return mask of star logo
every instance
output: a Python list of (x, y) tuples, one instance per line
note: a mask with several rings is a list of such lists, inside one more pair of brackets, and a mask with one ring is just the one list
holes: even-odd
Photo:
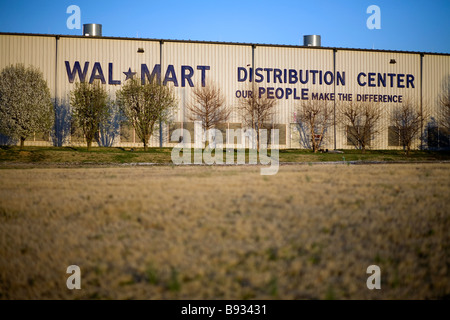
[(129, 79), (133, 79), (133, 78), (136, 73), (137, 72), (132, 72), (130, 67), (127, 72), (123, 72), (126, 76), (126, 77), (125, 81)]

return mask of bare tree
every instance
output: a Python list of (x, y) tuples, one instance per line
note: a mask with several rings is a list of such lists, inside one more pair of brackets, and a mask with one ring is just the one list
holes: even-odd
[(339, 115), (342, 125), (344, 125), (347, 131), (348, 138), (355, 147), (357, 149), (361, 149), (363, 154), (370, 143), (370, 142), (375, 135), (379, 133), (378, 123), (382, 115), (382, 111), (380, 104), (371, 102), (370, 103), (360, 102), (348, 102), (338, 105)]
[(440, 126), (444, 127), (447, 131), (448, 132), (450, 133), (450, 76), (448, 76), (446, 80), (444, 82), (442, 88), (442, 92), (440, 96), (440, 104), (442, 108), (442, 112), (439, 121)]
[(394, 108), (391, 115), (391, 119), (393, 124), (393, 129), (395, 133), (399, 138), (400, 143), (406, 151), (406, 154), (409, 155), (411, 148), (412, 143), (417, 136), (421, 132), (422, 124), (426, 117), (423, 111), (420, 110), (420, 106), (416, 104), (411, 99), (405, 100), (402, 104)]
[(109, 109), (107, 104), (108, 98), (106, 89), (97, 81), (92, 84), (84, 82), (75, 84), (75, 88), (70, 93), (70, 101), (75, 125), (81, 128), (87, 144), (88, 152), (91, 148), (92, 142), (99, 137), (100, 124), (108, 117), (108, 111)]
[(257, 141), (257, 149), (259, 153), (260, 147), (259, 130), (264, 128), (264, 126), (266, 123), (271, 121), (274, 114), (274, 109), (277, 103), (276, 99), (267, 98), (267, 94), (259, 94), (256, 90), (254, 91), (248, 90), (248, 97), (240, 99), (239, 107), (243, 120), (246, 126), (255, 130), (257, 135), (256, 139)]
[(203, 87), (195, 87), (192, 92), (193, 96), (192, 101), (187, 104), (187, 109), (190, 113), (189, 118), (192, 121), (202, 121), (202, 126), (205, 131), (212, 128), (219, 124), (226, 122), (230, 116), (231, 110), (227, 109), (225, 103), (225, 98), (220, 89), (215, 86), (211, 81)]
[(315, 154), (319, 150), (324, 138), (324, 136), (327, 130), (333, 123), (333, 107), (329, 101), (315, 100), (303, 100), (299, 105), (297, 109), (297, 122), (310, 133), (311, 148)]
[(24, 143), (27, 138), (35, 132), (50, 132), (52, 126), (54, 122), (54, 111), (49, 88), (40, 71), (32, 66), (26, 67), (21, 64), (4, 68), (0, 74), (0, 132), (5, 135), (11, 138), (20, 140), (20, 148), (24, 148)]
[(168, 122), (171, 110), (176, 106), (176, 100), (172, 87), (165, 86), (155, 81), (149, 82), (142, 84), (140, 79), (135, 78), (128, 80), (116, 94), (117, 100), (124, 114), (134, 128), (137, 135), (144, 146), (144, 150), (147, 151), (149, 140), (159, 122)]
[[(220, 89), (215, 86), (212, 82), (208, 82), (205, 86), (198, 86), (194, 88), (192, 93), (193, 95), (192, 99), (187, 105), (187, 109), (190, 113), (187, 117), (192, 121), (201, 121), (203, 130), (206, 131), (228, 121), (232, 110), (226, 108), (225, 99)], [(208, 145), (208, 140), (207, 143), (206, 148)]]

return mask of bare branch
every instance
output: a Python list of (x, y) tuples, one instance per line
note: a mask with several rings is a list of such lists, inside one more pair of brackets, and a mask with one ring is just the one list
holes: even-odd
[(407, 99), (399, 106), (393, 109), (391, 116), (391, 120), (393, 124), (393, 129), (395, 133), (399, 138), (399, 141), (406, 151), (406, 154), (409, 155), (413, 141), (418, 136), (421, 131), (423, 121), (428, 117), (425, 111), (421, 111), (419, 104), (410, 99)]
[(442, 86), (442, 93), (441, 93), (439, 101), (442, 108), (441, 117), (440, 115), (439, 123), (442, 127), (446, 128), (449, 133), (450, 131), (450, 76), (448, 76), (446, 80), (444, 82)]
[(259, 142), (259, 130), (264, 128), (265, 124), (272, 121), (272, 120), (277, 102), (277, 100), (275, 99), (268, 98), (267, 94), (259, 94), (257, 90), (253, 91), (248, 89), (247, 93), (248, 93), (247, 97), (240, 100), (239, 108), (243, 121), (247, 127), (251, 128), (255, 130), (257, 135), (257, 150), (259, 151), (260, 147)]
[(195, 87), (193, 90), (193, 94), (192, 101), (187, 104), (187, 109), (190, 113), (188, 117), (192, 121), (201, 120), (203, 129), (206, 130), (210, 129), (222, 123), (227, 122), (232, 111), (225, 106), (225, 98), (220, 89), (211, 82), (208, 82), (206, 86), (202, 87)]
[(329, 101), (315, 100), (304, 100), (299, 103), (297, 110), (297, 122), (309, 132), (312, 151), (317, 152), (324, 140), (324, 137), (327, 130), (333, 123), (333, 110), (332, 105)]
[(342, 103), (337, 106), (338, 108), (340, 121), (345, 127), (347, 131), (347, 134), (355, 148), (361, 149), (363, 153), (370, 144), (370, 142), (374, 136), (380, 132), (378, 124), (382, 114), (381, 104), (372, 102), (368, 103), (360, 102), (352, 102)]

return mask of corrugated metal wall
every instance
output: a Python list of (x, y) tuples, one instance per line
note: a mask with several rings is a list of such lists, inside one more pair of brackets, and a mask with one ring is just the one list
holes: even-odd
[[(10, 65), (21, 63), (27, 66), (31, 65), (39, 68), (47, 82), (52, 97), (55, 97), (56, 87), (55, 89), (56, 63), (56, 48), (55, 37), (36, 36), (28, 37), (16, 35), (0, 35), (0, 70)], [(26, 145), (44, 146), (50, 144), (50, 136), (45, 134), (36, 134), (32, 137), (29, 137), (26, 142)]]
[[(160, 45), (159, 41), (128, 41), (85, 37), (79, 38), (65, 38), (63, 37), (58, 40), (58, 56), (57, 101), (66, 111), (69, 107), (69, 93), (74, 87), (75, 83), (80, 81), (79, 74), (75, 73), (74, 80), (71, 84), (69, 81), (66, 63), (68, 63), (70, 72), (74, 71), (75, 62), (78, 61), (82, 72), (87, 64), (87, 71), (85, 81), (89, 81), (95, 68), (95, 75), (99, 76), (101, 71), (105, 80), (107, 90), (111, 98), (115, 100), (115, 92), (119, 89), (126, 79), (124, 72), (136, 72), (135, 77), (140, 77), (142, 64), (145, 64), (151, 73), (155, 64), (160, 64)], [(126, 146), (142, 146), (135, 137), (133, 131), (130, 132), (132, 139), (126, 142), (123, 142), (119, 145)], [(158, 136), (153, 136), (150, 143), (151, 146), (158, 146)], [(80, 141), (71, 141), (72, 144), (80, 144)], [(139, 48), (144, 49), (143, 53), (138, 52)], [(121, 84), (109, 84), (118, 82), (119, 80)]]
[[(444, 82), (450, 75), (450, 56), (413, 53), (371, 51), (344, 49), (278, 46), (220, 43), (209, 43), (131, 39), (1, 34), (0, 39), (0, 68), (19, 62), (34, 65), (41, 69), (59, 106), (69, 108), (68, 96), (80, 74), (73, 70), (77, 61), (82, 72), (86, 66), (86, 81), (90, 79), (94, 70), (98, 78), (101, 72), (112, 99), (126, 77), (124, 73), (130, 70), (140, 76), (143, 64), (151, 74), (156, 64), (162, 63), (161, 72), (162, 80), (168, 71), (167, 85), (174, 87), (178, 100), (178, 110), (174, 115), (173, 121), (182, 124), (190, 121), (185, 106), (193, 96), (190, 81), (196, 86), (200, 85), (203, 72), (207, 80), (211, 80), (220, 88), (226, 97), (226, 103), (233, 110), (229, 125), (242, 122), (237, 109), (242, 92), (251, 88), (250, 75), (254, 66), (255, 79), (265, 81), (255, 83), (255, 87), (271, 88), (279, 97), (273, 122), (286, 127), (286, 144), (280, 147), (300, 147), (292, 130), (296, 110), (301, 100), (295, 99), (293, 94), (286, 98), (286, 89), (297, 90), (297, 98), (302, 89), (308, 89), (309, 99), (312, 93), (336, 93), (336, 104), (340, 103), (338, 94), (352, 94), (355, 100), (357, 94), (400, 95), (405, 99), (414, 99), (420, 107), (421, 90), (424, 103), (434, 118), (438, 118), (440, 107), (437, 100)], [(400, 148), (397, 146), (389, 146), (387, 129), (391, 123), (389, 113), (398, 103), (383, 103), (384, 116), (380, 124), (383, 129), (370, 146), (379, 149)], [(333, 127), (328, 130), (325, 148), (354, 148), (347, 144), (346, 130), (337, 123), (335, 141)], [(375, 79), (373, 88), (367, 84), (369, 73), (382, 74), (403, 74), (405, 88), (399, 87), (395, 76), (393, 86), (389, 82), (389, 75), (385, 85)], [(307, 83), (290, 82), (290, 69), (298, 75), (302, 69), (304, 80), (307, 71), (316, 70), (322, 74), (321, 81), (317, 72), (316, 84), (312, 84), (312, 73)], [(345, 84), (337, 82), (336, 73), (332, 82), (323, 83), (323, 74), (336, 71), (344, 78)], [(121, 146), (141, 146), (134, 138), (121, 141)], [(412, 75), (414, 87), (406, 88), (406, 75)], [(155, 134), (150, 145), (159, 146), (159, 135)], [(247, 74), (245, 81), (239, 81), (238, 69)], [(164, 126), (164, 145), (167, 145), (168, 129)], [(358, 74), (366, 73), (359, 79), (367, 85), (358, 85)], [(69, 82), (69, 72), (73, 72), (73, 83)], [(423, 71), (423, 87), (421, 88), (421, 67)], [(421, 141), (417, 140), (414, 147), (419, 147)], [(279, 72), (279, 78), (274, 78), (274, 72)], [(140, 47), (144, 53), (137, 52)], [(268, 83), (267, 75), (271, 77)]]
[[(306, 72), (313, 70), (321, 71), (323, 74), (328, 71), (333, 72), (333, 51), (329, 50), (308, 48), (298, 48), (263, 46), (257, 46), (255, 49), (255, 68), (263, 68), (278, 69), (282, 71), (282, 83), (275, 83), (272, 71), (272, 76), (271, 83), (263, 82), (258, 85), (264, 87), (284, 88), (284, 97), (278, 100), (274, 122), (280, 124), (286, 124), (286, 147), (291, 147), (292, 135), (291, 128), (291, 124), (295, 122), (295, 114), (303, 99), (296, 99), (301, 97), (301, 90), (307, 88), (309, 96), (314, 92), (321, 93), (329, 93), (333, 92), (333, 85), (321, 84), (316, 73), (316, 84), (309, 73), (308, 83), (304, 84), (300, 83), (300, 70), (303, 71), (303, 80), (306, 80)], [(289, 70), (294, 70), (298, 73), (292, 80), (292, 85), (290, 82)], [(286, 89), (289, 88), (296, 91), (286, 99)], [(330, 135), (331, 131), (328, 131), (328, 139), (325, 141), (331, 142)], [(267, 71), (262, 74), (265, 74), (267, 79)], [(298, 81), (295, 82), (296, 77)]]
[[(218, 87), (219, 87), (226, 98), (226, 105), (236, 110), (238, 101), (235, 94), (236, 90), (245, 88), (245, 84), (238, 84), (236, 77), (236, 71), (239, 66), (245, 66), (251, 63), (252, 55), (251, 46), (242, 46), (219, 44), (214, 45), (197, 43), (187, 43), (165, 42), (163, 45), (163, 70), (166, 70), (168, 65), (173, 65), (178, 77), (178, 87), (174, 88), (179, 100), (179, 111), (176, 116), (176, 121), (190, 121), (188, 112), (186, 110), (186, 105), (192, 98), (192, 89), (186, 80), (184, 88), (180, 80), (182, 66), (189, 66), (193, 68), (193, 74), (192, 81), (195, 87), (201, 85), (202, 66), (208, 66), (209, 70), (204, 69), (206, 82), (210, 80)], [(239, 122), (240, 120), (237, 112), (232, 112), (229, 122)], [(173, 86), (173, 81), (167, 83)]]
[(425, 128), (425, 141), (431, 149), (435, 148), (450, 147), (449, 138), (450, 132), (446, 132), (442, 126), (439, 126), (439, 122), (442, 116), (442, 107), (440, 103), (440, 98), (446, 90), (450, 90), (450, 60), (448, 56), (430, 55), (424, 53), (422, 62), (423, 68), (423, 105), (424, 109), (428, 110), (430, 114), (428, 121), (424, 124)]
[[(336, 55), (336, 70), (345, 72), (346, 78), (346, 86), (341, 86), (336, 88), (336, 93), (353, 93), (353, 101), (357, 100), (357, 94), (396, 95), (400, 95), (405, 99), (413, 99), (420, 106), (420, 55), (390, 52), (375, 52), (337, 50)], [(399, 103), (381, 103), (383, 112), (379, 127), (379, 132), (371, 143), (371, 147), (377, 149), (382, 149), (399, 148), (397, 147), (388, 147), (388, 132), (387, 128), (391, 125), (390, 114)], [(406, 88), (406, 82), (401, 83), (405, 88), (398, 88), (398, 80), (396, 76), (392, 77), (393, 82), (391, 87), (391, 80), (388, 74), (410, 74), (414, 76), (414, 87)], [(336, 144), (338, 149), (344, 148), (352, 148), (347, 143), (345, 128), (338, 124)], [(386, 86), (378, 82), (378, 75), (376, 75), (375, 87), (369, 87), (368, 82), (368, 73), (386, 74)], [(362, 71), (366, 76), (360, 76), (360, 82), (367, 84), (362, 87), (358, 82), (358, 76)], [(389, 63), (394, 59), (396, 63)]]
[(22, 63), (26, 66), (31, 65), (38, 67), (42, 72), (48, 84), (52, 96), (55, 96), (55, 74), (56, 62), (55, 58), (56, 54), (55, 47), (56, 49), (55, 37), (36, 36), (24, 37), (26, 36), (0, 35), (0, 69), (1, 69), (12, 64)]

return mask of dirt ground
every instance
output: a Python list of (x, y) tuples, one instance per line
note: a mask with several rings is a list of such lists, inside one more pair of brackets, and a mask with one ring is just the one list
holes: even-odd
[[(441, 299), (450, 297), (450, 163), (439, 164), (313, 165), (282, 165), (275, 176), (261, 176), (259, 167), (247, 166), (214, 167), (206, 166), (152, 166), (144, 167), (0, 169), (0, 299)], [(78, 265), (81, 271), (81, 290), (69, 290), (65, 283), (70, 275), (66, 271), (69, 265)], [(366, 271), (369, 265), (378, 265), (381, 271), (381, 289), (368, 290), (366, 283), (369, 275)]]

